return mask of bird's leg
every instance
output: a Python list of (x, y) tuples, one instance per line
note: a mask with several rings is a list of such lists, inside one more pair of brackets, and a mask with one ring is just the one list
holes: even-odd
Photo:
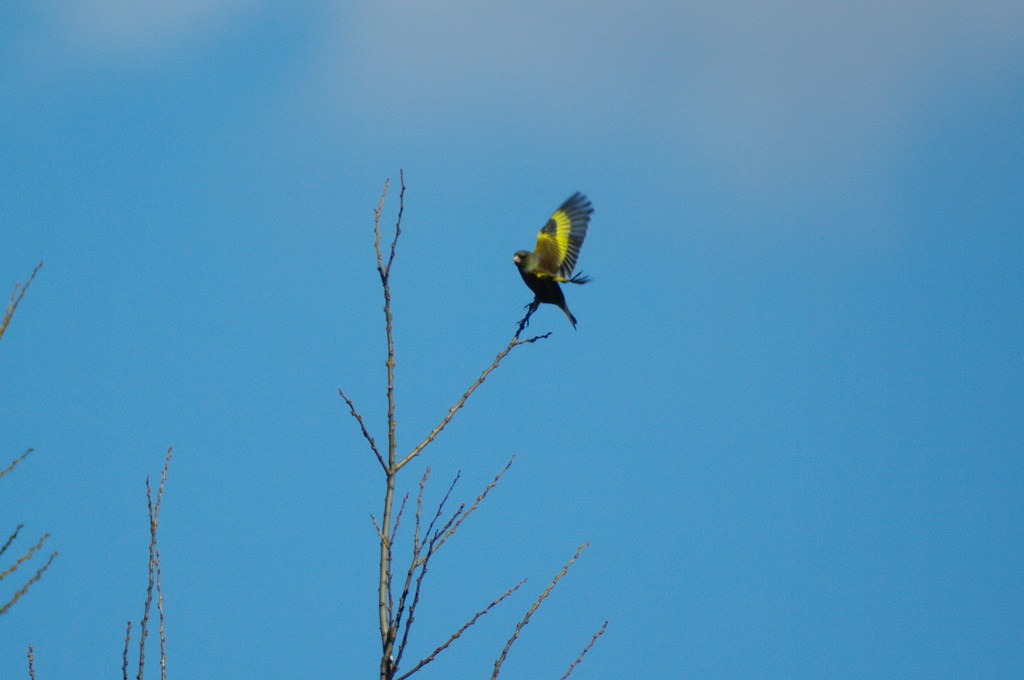
[(540, 303), (536, 299), (524, 307), (527, 311), (525, 316), (519, 322), (515, 337), (518, 337), (529, 324), (530, 317), (538, 308)]

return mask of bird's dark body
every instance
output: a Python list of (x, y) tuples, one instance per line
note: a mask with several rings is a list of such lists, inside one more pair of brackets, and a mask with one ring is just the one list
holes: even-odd
[(535, 294), (534, 303), (547, 303), (556, 305), (564, 311), (574, 327), (577, 322), (575, 318), (568, 309), (563, 292), (558, 282), (550, 277), (540, 277), (520, 269), (519, 273), (526, 284)]

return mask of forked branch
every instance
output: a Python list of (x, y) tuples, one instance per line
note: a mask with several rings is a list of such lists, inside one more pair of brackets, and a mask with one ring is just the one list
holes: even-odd
[(395, 680), (405, 680), (436, 658), (440, 653), (446, 649), (460, 637), (466, 630), (477, 622), (480, 618), (491, 610), (495, 606), (515, 592), (526, 583), (527, 579), (524, 578), (477, 613), (455, 632), (450, 637), (427, 656), (418, 662), (416, 666), (400, 676)]
[[(394, 386), (396, 357), (395, 352), (390, 277), (402, 228), (405, 189), (404, 174), (400, 173), (401, 188), (395, 230), (389, 246), (382, 245), (381, 218), (390, 184), (386, 180), (374, 214), (374, 247), (377, 269), (383, 291), (386, 350), (387, 447), (379, 446), (353, 402), (343, 391), (338, 389), (384, 474), (385, 488), (383, 510), (379, 520), (371, 515), (380, 543), (378, 582), (378, 614), (382, 648), (380, 680), (404, 680), (432, 661), (481, 617), (519, 588), (525, 579), (480, 610), (438, 647), (401, 676), (397, 676), (399, 665), (406, 651), (432, 556), (452, 537), (468, 516), (475, 511), (509, 468), (511, 459), (469, 507), (464, 502), (443, 522), (444, 509), (458, 477), (452, 483), (433, 516), (424, 526), (423, 503), (424, 490), (430, 471), (429, 466), (421, 479), (416, 505), (411, 557), (403, 576), (396, 583), (393, 567), (395, 540), (408, 496), (404, 496), (396, 515), (394, 507), (397, 474), (435, 440), (472, 395), (515, 347), (547, 338), (550, 333), (524, 339), (520, 338), (537, 306), (536, 302), (529, 305), (512, 338), (427, 435), (400, 459), (396, 454), (396, 404)], [(518, 626), (500, 658), (504, 658), (522, 627), (579, 554), (578, 550), (576, 555), (541, 595)], [(500, 666), (500, 659), (495, 665), (495, 677)], [(582, 653), (573, 666), (579, 663)]]
[(148, 568), (148, 586), (143, 615), (140, 622), (139, 654), (137, 680), (144, 680), (145, 645), (148, 634), (148, 626), (154, 590), (156, 587), (158, 600), (161, 674), (162, 678), (166, 676), (166, 662), (162, 598), (159, 575), (159, 552), (157, 548), (157, 533), (161, 506), (169, 465), (172, 455), (172, 448), (168, 447), (155, 501), (153, 496), (149, 478), (146, 479), (146, 493), (149, 519), (150, 537)]

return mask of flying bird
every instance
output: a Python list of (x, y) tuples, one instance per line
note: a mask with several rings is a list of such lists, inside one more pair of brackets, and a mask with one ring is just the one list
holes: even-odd
[(562, 309), (575, 329), (577, 321), (566, 304), (560, 283), (582, 284), (589, 281), (589, 277), (573, 273), (580, 249), (586, 236), (593, 207), (589, 200), (582, 194), (578, 192), (571, 196), (558, 208), (539, 232), (534, 251), (520, 250), (514, 254), (513, 259), (525, 283), (535, 294), (530, 313), (541, 303), (553, 304)]

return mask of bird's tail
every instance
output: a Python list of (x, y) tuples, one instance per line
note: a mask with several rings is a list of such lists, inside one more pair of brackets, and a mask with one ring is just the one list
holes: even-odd
[(574, 329), (576, 329), (577, 321), (573, 314), (569, 310), (567, 306), (563, 305), (561, 308), (567, 316), (571, 323)]
[(564, 279), (564, 282), (571, 283), (580, 284), (584, 284), (590, 281), (591, 279), (589, 276), (579, 273), (568, 279)]

